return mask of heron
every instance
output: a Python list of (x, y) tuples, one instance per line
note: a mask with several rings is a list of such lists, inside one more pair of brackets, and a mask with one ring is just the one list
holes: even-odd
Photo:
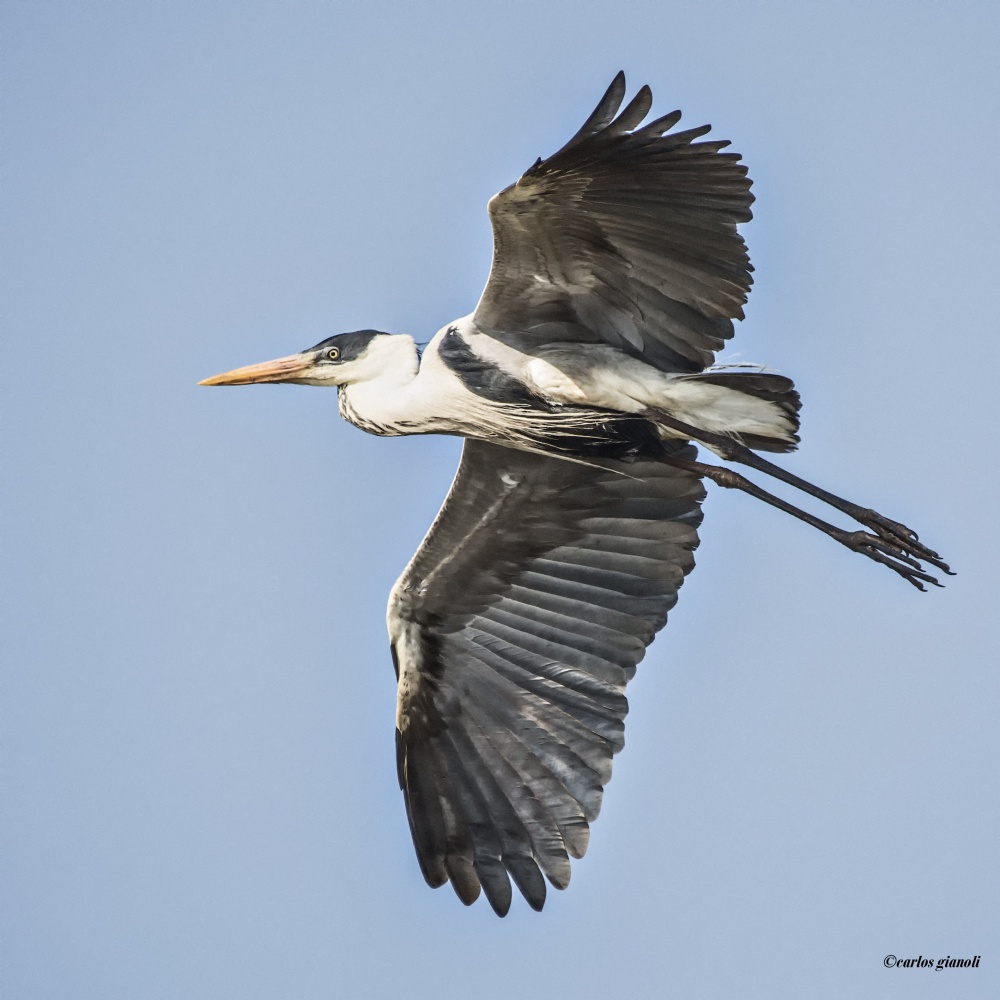
[[(386, 621), (398, 688), (395, 727), (398, 778), (420, 870), (430, 887), (450, 884), (466, 906), (483, 894), (499, 916), (508, 914), (515, 884), (531, 908), (542, 909), (548, 884), (562, 890), (570, 881), (570, 860), (583, 857), (624, 732), (627, 683), (674, 605), (698, 544), (706, 481), (741, 491), (796, 517), (923, 590), (950, 569), (910, 528), (795, 476), (759, 454), (792, 452), (798, 444), (800, 399), (790, 378), (761, 369), (713, 365), (748, 301), (752, 269), (739, 225), (750, 220), (753, 197), (746, 167), (725, 141), (702, 140), (710, 125), (677, 131), (678, 110), (644, 124), (653, 104), (644, 85), (624, 108), (626, 82), (620, 72), (578, 132), (488, 202), (495, 246), (488, 282), (473, 312), (442, 327), (421, 351), (413, 337), (370, 329), (336, 334), (302, 352), (207, 378), (200, 385), (284, 383), (337, 387), (340, 415), (375, 436), (442, 434), (464, 438), (459, 468), (441, 510), (390, 594)], [(735, 463), (808, 494), (861, 526), (843, 529), (784, 500), (731, 467)], [(700, 461), (699, 444), (727, 464)]]

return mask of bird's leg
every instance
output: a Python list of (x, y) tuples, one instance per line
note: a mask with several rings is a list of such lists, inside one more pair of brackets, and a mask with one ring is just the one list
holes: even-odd
[(835, 495), (787, 471), (758, 455), (742, 444), (732, 441), (724, 445), (720, 450), (725, 458), (748, 466), (780, 480), (802, 491), (843, 512), (875, 533), (880, 539), (896, 545), (913, 556), (926, 560), (945, 573), (951, 574), (949, 567), (934, 550), (920, 542), (917, 533), (905, 525), (890, 519), (870, 508), (866, 508)]
[(684, 423), (658, 411), (655, 420), (710, 446), (724, 459), (742, 464), (778, 479), (818, 499), (851, 517), (869, 529), (878, 539), (898, 552), (927, 561), (946, 574), (953, 575), (948, 566), (937, 553), (919, 541), (917, 534), (906, 526), (883, 516), (876, 511), (845, 500), (775, 465), (728, 436), (710, 433)]
[(894, 541), (862, 531), (851, 532), (839, 528), (771, 494), (733, 470), (675, 456), (667, 456), (663, 460), (669, 464), (712, 480), (719, 486), (738, 489), (811, 525), (847, 547), (891, 568), (918, 589), (925, 590), (924, 583), (942, 586), (934, 577), (924, 572), (920, 562), (903, 546)]

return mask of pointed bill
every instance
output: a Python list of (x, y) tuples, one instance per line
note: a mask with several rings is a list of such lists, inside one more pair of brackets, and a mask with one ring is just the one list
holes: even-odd
[(198, 385), (212, 386), (223, 385), (239, 385), (269, 382), (285, 382), (305, 377), (316, 360), (312, 354), (306, 353), (288, 356), (265, 362), (235, 369), (200, 381)]

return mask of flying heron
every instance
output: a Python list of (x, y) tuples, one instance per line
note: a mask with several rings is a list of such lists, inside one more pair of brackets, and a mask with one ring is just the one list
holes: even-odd
[[(672, 132), (679, 111), (642, 125), (653, 99), (645, 85), (621, 112), (626, 79), (619, 73), (590, 117), (568, 143), (489, 201), (495, 249), (489, 279), (474, 312), (443, 327), (421, 353), (412, 337), (367, 330), (334, 335), (304, 352), (208, 378), (202, 386), (284, 382), (338, 387), (340, 414), (373, 435), (446, 434), (464, 437), (462, 460), (442, 509), (390, 595), (387, 622), (398, 687), (396, 733), (398, 777), (421, 872), (432, 888), (449, 882), (465, 905), (483, 893), (501, 917), (512, 904), (512, 879), (531, 907), (542, 909), (548, 883), (565, 889), (573, 859), (584, 855), (616, 752), (622, 748), (626, 684), (672, 608), (698, 542), (705, 479), (746, 492), (812, 525), (919, 587), (937, 581), (922, 565), (950, 570), (908, 527), (810, 484), (756, 454), (792, 451), (798, 442), (799, 397), (790, 379), (763, 371), (712, 368), (713, 356), (732, 335), (751, 286), (750, 261), (737, 225), (751, 219), (748, 171), (724, 141), (698, 141), (710, 126)], [(838, 528), (768, 492), (730, 468), (698, 461), (695, 444), (805, 492), (861, 524), (861, 531)]]

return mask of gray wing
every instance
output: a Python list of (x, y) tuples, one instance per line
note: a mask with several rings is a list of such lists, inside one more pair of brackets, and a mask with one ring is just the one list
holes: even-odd
[[(544, 875), (559, 889), (570, 879), (569, 856), (582, 857), (610, 775), (612, 755), (622, 748), (626, 684), (674, 604), (685, 574), (692, 568), (704, 489), (699, 477), (656, 461), (613, 461), (600, 468), (467, 440), (457, 476), (440, 514), (390, 596), (388, 621), (398, 679), (397, 766), (412, 835), (423, 877), (434, 888), (450, 880), (463, 903), (473, 903), (482, 888), (497, 914), (504, 915), (511, 905), (511, 877), (533, 908), (540, 909), (545, 899)], [(693, 447), (677, 444), (676, 453), (693, 456)]]
[(678, 111), (637, 128), (652, 106), (652, 92), (645, 86), (616, 118), (625, 93), (625, 76), (620, 72), (591, 117), (565, 146), (546, 160), (538, 160), (517, 182), (495, 196), (488, 204), (494, 233), (494, 256), (490, 277), (473, 317), (480, 330), (530, 350), (531, 344), (558, 341), (606, 342), (667, 372), (696, 372), (706, 367), (733, 332), (732, 319), (741, 317), (752, 279), (748, 253), (735, 224), (751, 219), (751, 183), (738, 154), (720, 152), (729, 142), (695, 142), (710, 126), (664, 135), (681, 118)]

